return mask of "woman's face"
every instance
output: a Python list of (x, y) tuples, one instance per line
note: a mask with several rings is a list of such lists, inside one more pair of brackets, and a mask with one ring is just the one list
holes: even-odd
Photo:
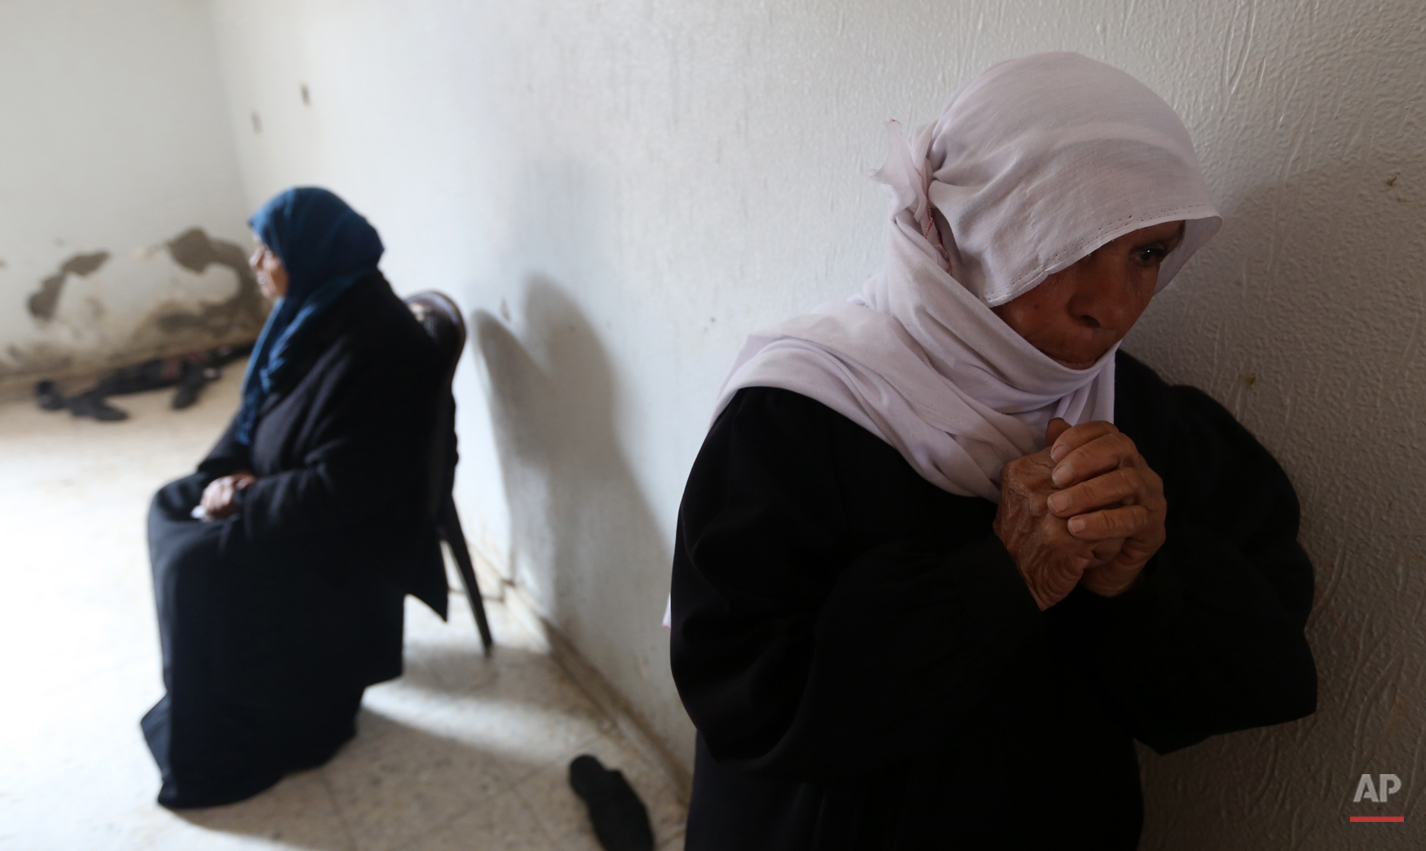
[(1027, 293), (991, 309), (1034, 347), (1061, 364), (1072, 369), (1088, 369), (1127, 334), (1147, 306), (1154, 293), (1161, 261), (1183, 241), (1184, 222), (1169, 222), (1133, 231), (1104, 245), (1071, 266), (1053, 274)]
[(268, 298), (274, 300), (284, 297), (288, 288), (288, 274), (280, 259), (271, 249), (259, 241), (248, 261), (256, 276), (262, 293)]

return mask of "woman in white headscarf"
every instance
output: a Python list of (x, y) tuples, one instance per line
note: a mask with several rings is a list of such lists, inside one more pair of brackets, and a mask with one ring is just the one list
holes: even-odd
[(1118, 346), (1151, 299), (1219, 228), (1187, 132), (1168, 104), (1123, 72), (1074, 54), (1056, 52), (998, 64), (957, 93), (938, 121), (905, 139), (893, 126), (891, 156), (876, 176), (893, 194), (886, 262), (857, 296), (750, 336), (720, 394), (715, 421), (691, 473), (680, 511), (670, 616), (673, 675), (699, 733), (688, 849), (1026, 848), (1134, 849), (1143, 819), (1134, 738), (1164, 753), (1219, 733), (1302, 718), (1316, 707), (1315, 665), (1301, 632), (1311, 603), (1312, 567), (1296, 540), (1299, 505), (1277, 462), (1220, 406), (1194, 388), (1169, 386)]

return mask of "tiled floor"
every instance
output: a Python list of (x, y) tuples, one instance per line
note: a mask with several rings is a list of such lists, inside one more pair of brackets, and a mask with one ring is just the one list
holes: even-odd
[(41, 412), (25, 400), (0, 405), (0, 849), (313, 849), (317, 851), (396, 851), (400, 849), (599, 849), (581, 805), (566, 783), (566, 765), (578, 753), (591, 752), (626, 774), (649, 807), (660, 851), (682, 847), (683, 806), (660, 774), (636, 755), (607, 716), (551, 661), (542, 637), (522, 625), (497, 601), (486, 602), (498, 645), (493, 658), (483, 659), (465, 598), (454, 594), (449, 624), (408, 600), (405, 677), (367, 690), (357, 738), (324, 768), (289, 776), (269, 792), (235, 806), (175, 814), (156, 806), (157, 774), (138, 731), (138, 717), (162, 695), (143, 522), (149, 496), (161, 483), (186, 472), (207, 449), (236, 405), (236, 367), (194, 407), (182, 412), (168, 411), (165, 392), (116, 399), (133, 417), (116, 425)]

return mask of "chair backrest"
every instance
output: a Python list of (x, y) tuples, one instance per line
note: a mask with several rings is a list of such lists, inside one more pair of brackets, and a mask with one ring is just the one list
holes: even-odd
[(458, 306), (450, 297), (437, 291), (422, 291), (403, 299), (413, 315), (431, 337), (442, 355), (446, 366), (445, 379), (437, 414), (436, 429), (431, 448), (429, 509), (433, 517), (439, 516), (442, 503), (452, 492), (454, 466), (447, 461), (454, 453), (454, 446), (450, 445), (454, 424), (454, 403), (451, 388), (455, 371), (465, 346), (466, 326)]
[(451, 298), (437, 291), (422, 291), (404, 299), (412, 314), (432, 338), (447, 362), (447, 383), (451, 382), (460, 357), (463, 352), (467, 335), (465, 322), (458, 307)]

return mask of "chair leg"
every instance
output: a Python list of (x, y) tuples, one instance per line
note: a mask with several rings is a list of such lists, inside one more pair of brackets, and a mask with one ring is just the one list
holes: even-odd
[(493, 642), (482, 598), (454, 502), (452, 496), (448, 495), (443, 500), (440, 512), (440, 527), (441, 535), (451, 548), (475, 618), (485, 654), (490, 655)]

